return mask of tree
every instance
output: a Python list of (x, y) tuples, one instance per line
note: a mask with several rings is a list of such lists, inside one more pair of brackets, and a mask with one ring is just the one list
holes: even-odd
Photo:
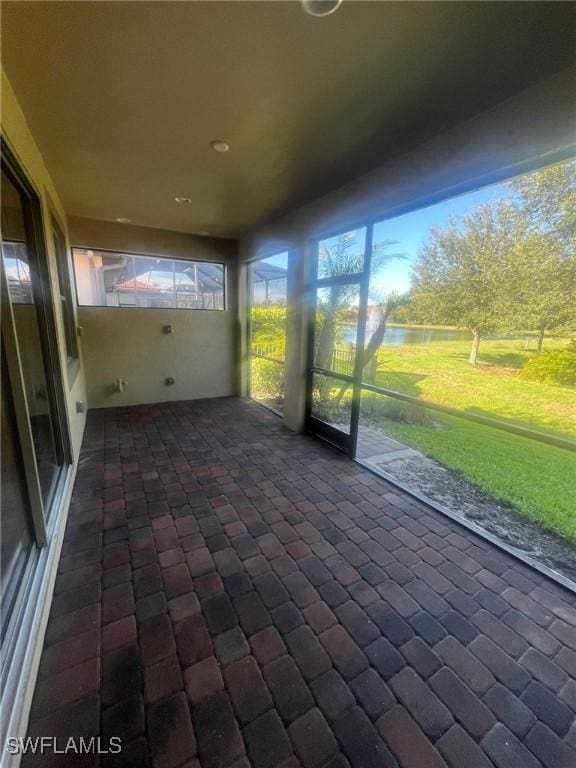
[[(331, 286), (320, 290), (317, 305), (317, 312), (315, 361), (318, 366), (329, 369), (334, 349), (339, 340), (338, 335), (345, 313), (353, 307), (357, 300), (357, 283)], [(319, 277), (337, 277), (353, 275), (363, 270), (364, 250), (355, 248), (355, 240), (354, 233), (347, 233), (338, 237), (335, 242), (328, 245), (322, 244), (319, 256)], [(378, 326), (375, 331), (373, 337), (380, 337), (380, 342), (375, 346), (369, 344), (364, 355), (364, 365), (376, 353), (384, 335), (387, 320), (395, 305), (400, 303), (398, 297), (382, 297), (382, 312)], [(396, 243), (386, 239), (373, 245), (371, 257), (371, 275), (375, 276), (386, 263), (393, 259), (405, 257), (400, 253), (388, 253), (387, 249)]]
[(396, 292), (385, 293), (375, 292), (370, 297), (371, 302), (370, 307), (371, 311), (377, 314), (378, 322), (376, 327), (364, 349), (362, 359), (362, 367), (364, 371), (370, 363), (373, 363), (373, 376), (375, 376), (378, 351), (384, 340), (387, 324), (393, 314), (403, 307), (407, 302), (407, 297)]
[(573, 255), (576, 241), (576, 159), (543, 168), (535, 172), (518, 177), (509, 183), (516, 204), (533, 230), (552, 235)]
[[(357, 284), (339, 284), (320, 289), (318, 293), (316, 312), (315, 355), (315, 365), (328, 370), (333, 366), (333, 357), (338, 344), (343, 341), (343, 332), (346, 326), (346, 315), (357, 306), (359, 297)], [(319, 277), (339, 277), (357, 274), (364, 269), (364, 251), (355, 247), (355, 232), (342, 234), (329, 244), (322, 244), (319, 256)], [(393, 295), (380, 298), (379, 304), (381, 311), (377, 327), (363, 353), (362, 362), (363, 368), (375, 357), (384, 337), (387, 321), (395, 306), (400, 305), (400, 298)], [(371, 256), (371, 276), (374, 277), (383, 266), (392, 259), (404, 258), (403, 254), (387, 252), (395, 241), (385, 240), (373, 245)], [(329, 384), (319, 385), (320, 400), (326, 402), (328, 398)], [(337, 408), (349, 385), (344, 383), (333, 402)], [(378, 298), (373, 295), (373, 300)]]
[(509, 185), (513, 194), (518, 216), (524, 220), (528, 228), (526, 237), (514, 254), (517, 265), (514, 283), (511, 287), (517, 298), (518, 317), (525, 326), (538, 332), (538, 353), (542, 352), (546, 331), (575, 332), (576, 325), (576, 161), (570, 161), (540, 169), (536, 172), (514, 179)]
[(468, 330), (473, 336), (469, 363), (476, 366), (481, 339), (485, 334), (509, 327), (513, 316), (511, 305), (513, 300), (506, 287), (512, 268), (510, 256), (513, 249), (523, 238), (527, 228), (510, 201), (498, 200), (479, 205), (465, 216), (452, 216), (445, 228), (432, 228), (413, 266), (411, 304), (429, 323), (454, 325)]
[[(405, 300), (404, 297), (394, 292), (385, 295), (379, 294), (377, 305), (372, 304), (372, 309), (378, 311), (378, 324), (371, 336), (362, 353), (361, 363), (363, 374), (363, 381), (373, 381), (375, 379), (377, 364), (377, 353), (384, 340), (387, 323), (389, 318), (396, 308), (401, 307)], [(345, 382), (341, 387), (336, 397), (335, 404), (339, 405), (345, 393), (348, 389), (350, 385)]]
[(508, 186), (513, 196), (481, 205), (463, 217), (453, 217), (447, 227), (432, 229), (413, 267), (413, 282), (410, 298), (410, 312), (428, 322), (448, 323), (467, 328), (472, 334), (471, 364), (476, 365), (482, 335), (496, 331), (536, 330), (538, 334), (538, 351), (542, 350), (545, 334), (549, 330), (570, 331), (576, 330), (576, 261), (575, 254), (576, 232), (576, 160), (542, 169), (514, 180)]
[(508, 284), (508, 289), (514, 298), (514, 308), (516, 323), (519, 327), (537, 331), (537, 352), (542, 353), (546, 333), (552, 331), (560, 333), (573, 333), (576, 329), (576, 260), (573, 255), (564, 251), (555, 237), (549, 233), (536, 231), (528, 234), (510, 256), (515, 265)]

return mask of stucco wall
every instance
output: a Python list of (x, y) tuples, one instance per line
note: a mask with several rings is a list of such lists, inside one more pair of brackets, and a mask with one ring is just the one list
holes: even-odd
[[(240, 263), (289, 250), (287, 345), (284, 420), (286, 425), (295, 430), (304, 429), (309, 308), (308, 279), (312, 241), (327, 233), (342, 232), (373, 221), (383, 220), (513, 176), (574, 154), (576, 150), (576, 102), (573, 96), (575, 70), (569, 69), (529, 89), (397, 158), (324, 197), (257, 228), (242, 239), (240, 246)], [(246, 319), (247, 311), (246, 266), (240, 268), (241, 375), (241, 393), (247, 394), (247, 372)]]
[[(234, 395), (238, 392), (237, 244), (232, 240), (205, 238), (164, 230), (71, 217), (69, 221), (72, 242), (75, 246), (140, 254), (224, 262), (227, 272), (227, 298), (226, 311), (79, 307), (79, 322), (83, 330), (82, 342), (86, 371), (89, 408), (95, 408)], [(127, 382), (124, 391), (118, 392), (113, 384), (120, 378)], [(167, 325), (173, 325), (173, 334), (166, 334), (162, 329)], [(167, 377), (175, 378), (173, 386), (164, 384)]]

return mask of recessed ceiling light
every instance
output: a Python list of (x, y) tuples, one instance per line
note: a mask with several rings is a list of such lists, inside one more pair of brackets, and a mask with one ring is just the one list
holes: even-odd
[(175, 196), (174, 199), (177, 203), (188, 203), (188, 204), (192, 203), (192, 202), (191, 198), (184, 196)]
[(194, 232), (196, 236), (205, 237), (209, 236), (211, 234), (207, 231), (201, 230), (201, 231)]
[(131, 219), (123, 217), (119, 217), (115, 220), (119, 223), (131, 223)]
[(222, 153), (229, 151), (230, 145), (226, 141), (220, 140), (214, 140), (210, 142), (210, 146), (217, 152)]
[(301, 0), (305, 12), (311, 15), (318, 17), (326, 16), (331, 14), (337, 10), (343, 1), (344, 0)]

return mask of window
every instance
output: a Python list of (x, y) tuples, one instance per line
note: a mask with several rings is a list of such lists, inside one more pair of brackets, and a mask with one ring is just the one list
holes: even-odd
[(84, 306), (225, 310), (224, 264), (152, 257), (88, 249), (73, 248), (78, 304)]
[(33, 304), (32, 291), (32, 285), (26, 249), (26, 244), (14, 241), (3, 241), (5, 269), (10, 295), (13, 304)]
[(317, 279), (323, 279), (334, 278), (361, 273), (364, 269), (364, 261), (366, 238), (366, 227), (339, 234), (320, 241), (318, 247)]
[(54, 219), (52, 219), (52, 227), (57, 267), (60, 302), (64, 327), (68, 365), (74, 364), (78, 357), (78, 350), (74, 309), (74, 303), (71, 285), (68, 252), (63, 234)]
[(26, 238), (26, 232), (22, 205), (17, 191), (11, 183), (7, 180), (2, 190), (2, 240), (3, 260), (11, 303), (33, 305), (32, 284)]

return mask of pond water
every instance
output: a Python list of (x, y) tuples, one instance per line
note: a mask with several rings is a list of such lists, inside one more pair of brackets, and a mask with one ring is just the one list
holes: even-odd
[[(384, 335), (383, 345), (397, 346), (402, 345), (426, 345), (441, 342), (462, 341), (471, 342), (471, 333), (465, 330), (428, 328), (423, 326), (388, 326)], [(354, 344), (356, 340), (356, 326), (349, 328), (346, 333), (346, 341)], [(528, 340), (528, 337), (495, 335), (491, 338), (513, 339), (517, 338), (524, 342)], [(374, 329), (370, 329), (369, 322), (366, 331), (366, 341), (367, 343)]]
[(400, 326), (389, 326), (386, 330), (384, 340), (385, 345), (419, 345), (450, 341), (466, 341), (470, 340), (471, 336), (469, 332), (457, 329), (438, 329), (422, 327)]

